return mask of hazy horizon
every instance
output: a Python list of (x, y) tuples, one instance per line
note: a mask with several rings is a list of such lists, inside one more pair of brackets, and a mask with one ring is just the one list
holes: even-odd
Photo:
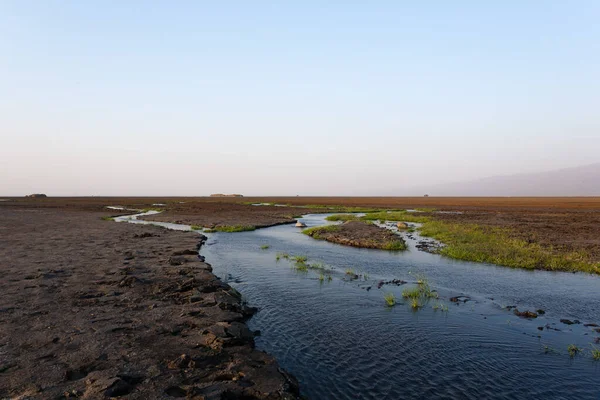
[(296, 5), (265, 2), (217, 4), (193, 2), (38, 2), (0, 2), (0, 118), (0, 194), (9, 197), (41, 192), (54, 196), (122, 195), (195, 196), (217, 193), (241, 193), (245, 195), (379, 195), (496, 176), (545, 172), (599, 163), (600, 142), (600, 3), (594, 1), (527, 3), (509, 1), (496, 4), (467, 1), (459, 4), (442, 2), (355, 4), (308, 2)]

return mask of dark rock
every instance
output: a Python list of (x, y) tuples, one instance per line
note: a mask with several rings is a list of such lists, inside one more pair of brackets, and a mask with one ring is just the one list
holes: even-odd
[(560, 319), (560, 322), (567, 325), (579, 324), (582, 323), (578, 320), (574, 320), (572, 321), (568, 319)]
[(464, 303), (471, 300), (472, 299), (468, 296), (462, 295), (458, 296), (452, 297), (449, 299), (451, 302), (459, 303), (457, 302), (462, 302)]
[(107, 397), (117, 397), (124, 396), (131, 393), (134, 389), (134, 386), (122, 379), (117, 379), (111, 386), (107, 388), (104, 394)]
[(530, 310), (522, 311), (522, 312), (517, 309), (514, 309), (514, 314), (522, 318), (533, 319), (538, 317), (538, 315), (534, 312), (528, 311)]
[(545, 314), (545, 310), (541, 309), (539, 309), (537, 310), (536, 311), (538, 315), (543, 315)]
[(165, 390), (165, 394), (166, 394), (171, 397), (181, 398), (186, 397), (187, 393), (185, 390), (178, 386), (171, 386)]
[(249, 330), (245, 324), (238, 322), (232, 322), (229, 327), (225, 329), (228, 336), (230, 336), (242, 342), (248, 342), (253, 341), (254, 336), (253, 332)]
[(583, 325), (586, 327), (598, 327), (598, 325), (594, 323), (588, 323)]

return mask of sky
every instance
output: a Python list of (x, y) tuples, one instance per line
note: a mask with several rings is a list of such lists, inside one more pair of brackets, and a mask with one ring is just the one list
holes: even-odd
[(213, 193), (241, 193), (245, 195), (409, 195), (410, 188), (498, 175), (535, 172), (600, 162), (600, 1), (587, 1), (317, 1), (44, 1), (0, 0), (0, 195), (16, 195), (40, 192), (68, 196), (103, 195), (207, 195)]

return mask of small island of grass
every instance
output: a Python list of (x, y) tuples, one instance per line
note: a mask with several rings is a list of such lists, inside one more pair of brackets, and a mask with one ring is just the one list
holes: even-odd
[(361, 221), (348, 221), (340, 225), (329, 225), (310, 228), (303, 231), (303, 233), (315, 239), (328, 241), (334, 243), (356, 247), (389, 250), (404, 250), (408, 247), (402, 238), (396, 234), (384, 228), (379, 227), (373, 224)]

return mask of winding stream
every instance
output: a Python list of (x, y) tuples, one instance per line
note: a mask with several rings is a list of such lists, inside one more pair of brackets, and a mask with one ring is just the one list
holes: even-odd
[[(584, 323), (600, 323), (600, 277), (592, 275), (520, 270), (454, 260), (419, 251), (414, 247), (420, 238), (408, 239), (409, 251), (396, 252), (351, 248), (312, 239), (290, 224), (249, 232), (211, 234), (201, 252), (212, 265), (215, 274), (240, 291), (249, 304), (261, 309), (248, 323), (249, 327), (262, 333), (256, 340), (257, 347), (274, 355), (282, 366), (297, 377), (303, 394), (312, 399), (373, 399), (424, 398), (481, 399), (598, 399), (600, 395), (600, 362), (593, 361), (589, 353), (598, 334)], [(433, 309), (434, 300), (416, 312), (401, 299), (402, 290), (414, 284), (417, 274), (423, 274), (448, 308), (447, 312)], [(320, 280), (318, 271), (297, 272), (289, 260), (275, 258), (278, 252), (308, 256), (309, 262), (322, 262), (329, 268), (332, 280)], [(521, 310), (545, 309), (545, 314), (531, 321), (517, 317), (505, 306), (516, 306)], [(326, 224), (324, 213), (301, 218), (309, 227)], [(399, 302), (395, 307), (384, 306), (383, 293), (394, 293)], [(570, 343), (585, 351), (571, 358), (566, 351)], [(381, 280), (388, 281), (393, 279), (409, 281), (406, 285), (378, 285)], [(173, 229), (190, 230), (189, 226), (150, 222)], [(460, 295), (470, 296), (471, 301), (454, 303), (448, 299)], [(149, 224), (128, 215), (115, 220)], [(353, 280), (344, 272), (350, 268), (361, 277)], [(581, 324), (566, 325), (559, 320), (580, 320)]]

